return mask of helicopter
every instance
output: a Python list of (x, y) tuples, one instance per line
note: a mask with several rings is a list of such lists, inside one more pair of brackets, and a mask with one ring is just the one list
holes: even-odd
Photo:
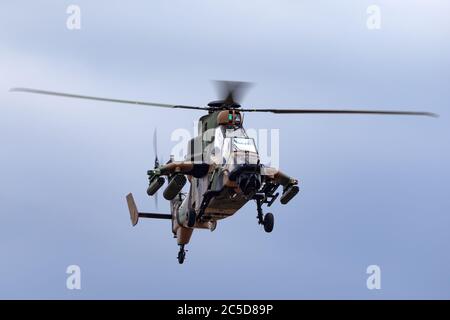
[[(185, 246), (189, 243), (194, 230), (199, 229), (216, 230), (218, 221), (232, 216), (248, 202), (254, 200), (256, 204), (257, 221), (267, 233), (273, 232), (274, 224), (274, 215), (270, 212), (264, 213), (263, 206), (270, 207), (279, 198), (281, 204), (286, 205), (300, 192), (299, 181), (276, 168), (266, 166), (261, 163), (255, 142), (247, 133), (243, 125), (244, 113), (301, 114), (348, 114), (379, 115), (438, 116), (430, 112), (404, 111), (336, 109), (247, 108), (243, 108), (239, 102), (243, 92), (250, 84), (246, 82), (226, 81), (217, 81), (222, 99), (210, 102), (205, 106), (180, 105), (97, 97), (27, 88), (13, 88), (9, 91), (49, 95), (63, 97), (155, 107), (207, 112), (198, 120), (198, 135), (189, 141), (186, 155), (184, 161), (177, 161), (171, 156), (168, 162), (160, 164), (156, 149), (156, 130), (153, 143), (155, 151), (154, 167), (147, 172), (149, 182), (146, 194), (157, 198), (157, 192), (167, 183), (162, 195), (170, 204), (170, 214), (139, 212), (131, 192), (126, 197), (132, 226), (136, 226), (140, 218), (171, 220), (172, 233), (179, 247), (177, 258), (180, 265), (185, 261), (186, 253)], [(182, 190), (189, 181), (189, 189), (186, 193)], [(277, 190), (282, 187), (281, 195)]]

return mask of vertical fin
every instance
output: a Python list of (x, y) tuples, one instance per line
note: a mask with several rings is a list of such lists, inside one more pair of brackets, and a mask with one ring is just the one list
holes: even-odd
[(139, 215), (132, 193), (129, 193), (126, 197), (127, 202), (130, 214), (130, 218), (131, 220), (132, 226), (134, 226), (138, 223), (139, 217)]

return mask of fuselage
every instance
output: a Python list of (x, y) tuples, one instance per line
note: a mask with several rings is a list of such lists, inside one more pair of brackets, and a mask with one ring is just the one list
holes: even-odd
[(190, 183), (188, 192), (181, 198), (173, 199), (171, 205), (172, 209), (174, 232), (183, 232), (178, 239), (185, 239), (191, 231), (183, 231), (178, 229), (187, 227), (187, 217), (191, 211), (203, 216), (191, 228), (215, 228), (218, 220), (232, 216), (250, 200), (249, 194), (245, 194), (241, 188), (238, 177), (232, 177), (232, 174), (240, 170), (251, 169), (252, 175), (257, 176), (258, 184), (254, 187), (259, 187), (260, 183), (259, 172), (253, 172), (259, 165), (259, 156), (254, 140), (248, 136), (242, 125), (242, 115), (236, 111), (226, 111), (212, 112), (199, 120), (199, 135), (189, 142), (188, 153), (185, 160), (200, 163), (209, 163), (208, 173), (201, 177), (187, 176)]

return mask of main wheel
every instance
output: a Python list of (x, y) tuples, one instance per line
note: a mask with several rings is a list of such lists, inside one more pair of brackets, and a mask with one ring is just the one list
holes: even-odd
[(268, 233), (272, 232), (274, 225), (274, 217), (272, 213), (266, 213), (264, 217), (263, 223), (264, 229), (267, 233)]

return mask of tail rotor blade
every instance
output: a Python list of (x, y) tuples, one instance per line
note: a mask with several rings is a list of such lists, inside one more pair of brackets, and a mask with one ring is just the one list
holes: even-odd
[[(156, 126), (154, 131), (153, 138), (153, 149), (155, 157), (154, 167), (157, 168), (159, 167), (160, 163), (158, 157), (158, 145), (157, 128)], [(154, 204), (156, 209), (158, 209), (158, 202), (159, 195), (158, 190), (154, 195)]]
[(158, 154), (157, 149), (158, 151), (157, 144), (157, 140), (158, 142), (157, 135), (157, 128), (155, 128), (153, 136), (153, 145), (155, 158), (155, 162), (154, 164), (155, 168), (159, 167), (159, 163)]
[[(159, 194), (160, 194), (159, 190), (157, 191), (155, 191), (157, 192), (153, 195), (155, 208), (158, 209), (159, 205)], [(163, 162), (163, 159), (160, 160)]]
[(158, 196), (158, 191), (157, 191), (154, 196), (154, 200), (155, 208), (158, 209), (158, 198), (159, 194)]

